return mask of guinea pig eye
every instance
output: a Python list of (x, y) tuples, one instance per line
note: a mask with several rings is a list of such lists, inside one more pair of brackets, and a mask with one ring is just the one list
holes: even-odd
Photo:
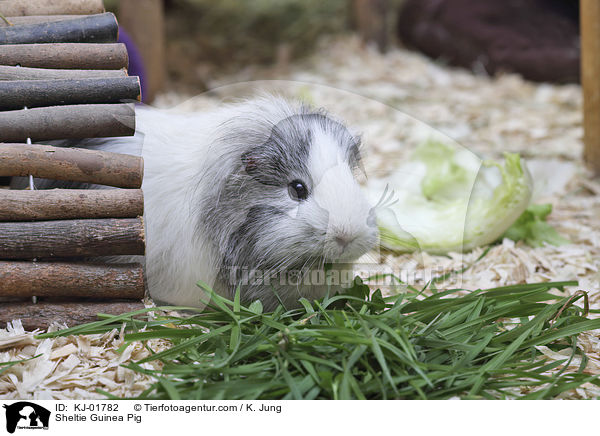
[(288, 192), (291, 198), (296, 201), (305, 200), (308, 196), (308, 189), (302, 181), (298, 180), (294, 180), (288, 184)]

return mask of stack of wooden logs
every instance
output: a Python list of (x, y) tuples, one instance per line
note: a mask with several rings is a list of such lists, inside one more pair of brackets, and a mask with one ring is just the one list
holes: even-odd
[(96, 313), (116, 314), (141, 308), (144, 291), (143, 268), (141, 264), (114, 264), (86, 261), (99, 256), (143, 255), (145, 251), (142, 190), (143, 162), (141, 157), (74, 148), (53, 147), (42, 142), (51, 140), (134, 135), (135, 128), (134, 102), (140, 101), (140, 78), (127, 76), (128, 55), (125, 46), (117, 43), (118, 25), (113, 14), (104, 12), (102, 0), (0, 0), (0, 176), (28, 176), (99, 184), (121, 189), (83, 190), (0, 190), (0, 328), (13, 319), (21, 319), (27, 329), (44, 328), (56, 320), (71, 325), (96, 319)]

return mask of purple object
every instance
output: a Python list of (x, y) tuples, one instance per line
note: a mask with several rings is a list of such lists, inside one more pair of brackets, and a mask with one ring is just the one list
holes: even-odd
[(143, 58), (132, 39), (120, 26), (119, 31), (118, 42), (124, 43), (127, 49), (129, 58), (128, 74), (131, 76), (139, 76), (142, 90), (142, 103), (145, 99), (146, 93), (146, 73)]

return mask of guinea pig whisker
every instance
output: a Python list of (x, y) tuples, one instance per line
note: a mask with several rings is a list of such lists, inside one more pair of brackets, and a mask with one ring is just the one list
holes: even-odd
[(387, 183), (384, 191), (380, 197), (379, 201), (377, 203), (372, 209), (380, 209), (389, 207), (395, 204), (400, 200), (397, 199), (393, 200), (395, 195), (395, 191), (390, 189)]
[(379, 207), (385, 200), (389, 188), (389, 184), (386, 184), (386, 185), (383, 192), (375, 206), (373, 208), (375, 209)]

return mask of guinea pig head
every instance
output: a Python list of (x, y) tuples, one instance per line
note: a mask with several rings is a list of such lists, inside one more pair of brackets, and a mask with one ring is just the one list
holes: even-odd
[(272, 269), (309, 268), (324, 262), (346, 262), (355, 260), (368, 251), (376, 244), (378, 233), (373, 209), (367, 201), (356, 179), (356, 174), (360, 167), (360, 139), (350, 133), (343, 124), (320, 112), (309, 112), (286, 117), (273, 126), (267, 140), (242, 155), (243, 170), (252, 180), (255, 186), (245, 191), (264, 200), (249, 209), (246, 220), (237, 236), (251, 243), (256, 255), (262, 255), (265, 263)]

